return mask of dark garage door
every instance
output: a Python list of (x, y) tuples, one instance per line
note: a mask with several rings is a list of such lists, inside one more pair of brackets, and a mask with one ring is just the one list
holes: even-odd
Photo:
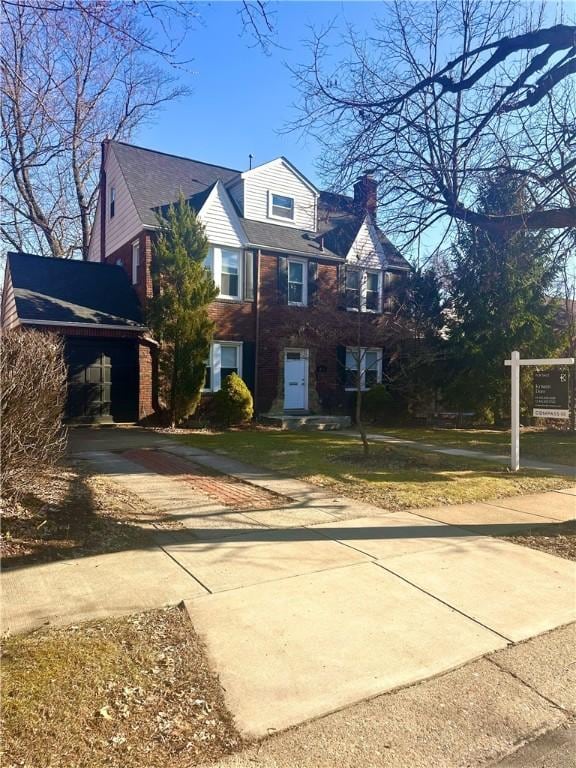
[(134, 422), (138, 417), (138, 358), (136, 342), (121, 340), (67, 338), (65, 347), (68, 370), (68, 392), (66, 414), (67, 419), (90, 422), (99, 421)]

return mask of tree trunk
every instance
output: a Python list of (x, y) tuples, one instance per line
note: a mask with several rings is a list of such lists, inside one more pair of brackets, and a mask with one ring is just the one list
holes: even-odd
[(362, 391), (360, 375), (360, 370), (358, 370), (358, 379), (359, 379), (356, 396), (356, 404), (355, 415), (356, 425), (359, 432), (363, 447), (363, 454), (365, 458), (369, 456), (370, 452), (370, 447), (365, 428), (363, 424), (361, 412), (362, 408)]
[(172, 372), (169, 399), (170, 428), (174, 429), (176, 425), (177, 413), (177, 396), (178, 374), (179, 348), (178, 342), (176, 342), (174, 347)]

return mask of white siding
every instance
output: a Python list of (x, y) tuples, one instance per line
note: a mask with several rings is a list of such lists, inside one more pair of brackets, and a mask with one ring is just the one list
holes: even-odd
[(208, 239), (211, 244), (221, 245), (236, 248), (242, 248), (247, 241), (235, 210), (222, 183), (219, 180), (197, 216), (205, 226)]
[(376, 233), (373, 224), (367, 219), (365, 219), (359, 230), (346, 258), (347, 261), (351, 261), (368, 269), (381, 269), (384, 265), (384, 257), (383, 250)]
[(90, 239), (89, 243), (88, 258), (89, 261), (100, 261), (100, 245), (101, 239), (100, 212), (101, 208), (100, 197), (99, 195), (95, 213), (94, 220), (92, 226)]
[[(143, 228), (123, 175), (114, 154), (113, 148), (109, 148), (106, 161), (107, 192), (106, 197), (107, 201), (106, 222), (106, 255), (110, 254), (132, 239), (136, 237)], [(115, 216), (110, 218), (110, 187), (116, 188)]]
[[(253, 220), (275, 223), (284, 226), (291, 226), (316, 232), (316, 206), (317, 194), (292, 169), (281, 157), (243, 174), (244, 182), (244, 217)], [(273, 217), (269, 216), (269, 196), (273, 193), (294, 198), (295, 204), (294, 220)]]

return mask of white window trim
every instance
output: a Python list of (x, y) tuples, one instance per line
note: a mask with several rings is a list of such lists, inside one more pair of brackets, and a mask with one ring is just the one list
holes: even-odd
[[(244, 271), (244, 252), (240, 248), (210, 244), (210, 260), (208, 266), (211, 266), (213, 278), (219, 292), (218, 299), (222, 299), (234, 301), (243, 301)], [(221, 292), (222, 258), (222, 250), (234, 252), (238, 253), (238, 296), (231, 296)]]
[[(377, 357), (377, 378), (376, 383), (379, 384), (382, 382), (382, 368), (383, 354), (381, 348), (346, 347), (346, 358), (348, 355), (348, 351), (352, 350), (355, 357), (358, 349), (360, 349), (361, 360), (359, 361), (360, 369), (360, 387), (362, 391), (367, 391), (370, 389), (365, 385), (366, 369), (366, 359), (367, 353), (375, 352)], [(350, 387), (345, 387), (345, 391), (354, 392), (358, 390), (357, 386)], [(345, 370), (354, 370), (346, 367)]]
[(138, 268), (140, 265), (140, 243), (138, 239), (132, 243), (132, 284), (136, 285), (138, 281)]
[(211, 387), (207, 388), (203, 388), (202, 392), (218, 392), (221, 388), (221, 351), (222, 347), (235, 347), (237, 350), (238, 374), (242, 379), (243, 342), (220, 340), (211, 342), (209, 355), (209, 359), (211, 371)]
[[(269, 218), (279, 221), (290, 222), (295, 223), (295, 217), (296, 199), (289, 195), (269, 190), (268, 193), (268, 209), (267, 214)], [(292, 212), (292, 217), (279, 216), (273, 213), (273, 197), (274, 195), (291, 199), (293, 201)]]
[[(383, 305), (383, 271), (373, 268), (359, 268), (353, 267), (353, 270), (360, 273), (360, 308), (347, 306), (346, 310), (350, 312), (361, 312), (375, 314), (381, 314)], [(368, 309), (366, 305), (367, 303), (367, 274), (378, 274), (378, 304), (377, 309)], [(345, 292), (347, 290), (345, 286)]]
[[(287, 268), (288, 272), (287, 277), (287, 288), (288, 292), (287, 301), (288, 305), (293, 306), (308, 306), (308, 262), (302, 259), (294, 258), (288, 258), (287, 263)], [(303, 281), (302, 302), (291, 302), (289, 299), (290, 292), (289, 288), (290, 282), (290, 263), (297, 263), (301, 264), (303, 268), (302, 272), (303, 276)]]

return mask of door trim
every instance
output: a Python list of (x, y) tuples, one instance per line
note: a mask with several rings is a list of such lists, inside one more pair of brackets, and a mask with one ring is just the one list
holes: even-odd
[[(309, 398), (309, 350), (305, 348), (291, 348), (284, 348), (283, 361), (283, 386), (284, 390), (283, 395), (283, 411), (298, 410), (308, 410)], [(305, 382), (304, 387), (304, 402), (302, 408), (292, 409), (286, 409), (286, 365), (288, 353), (293, 353), (296, 352), (300, 353), (301, 357), (300, 359), (304, 362), (304, 378)]]

